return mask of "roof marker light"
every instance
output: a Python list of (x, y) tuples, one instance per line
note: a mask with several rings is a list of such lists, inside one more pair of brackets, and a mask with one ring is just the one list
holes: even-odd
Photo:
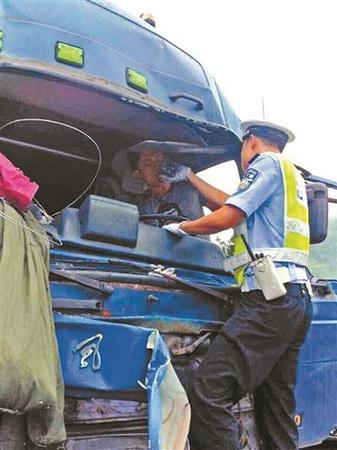
[(84, 51), (82, 48), (75, 46), (62, 42), (57, 42), (55, 48), (55, 59), (59, 62), (81, 68), (84, 66)]
[(148, 82), (146, 77), (140, 73), (130, 68), (126, 68), (126, 80), (128, 85), (133, 88), (140, 91), (140, 92), (147, 93), (148, 91)]

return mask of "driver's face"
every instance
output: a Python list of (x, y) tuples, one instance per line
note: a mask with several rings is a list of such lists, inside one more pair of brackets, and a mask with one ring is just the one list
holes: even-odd
[(145, 150), (141, 152), (138, 163), (138, 169), (142, 178), (145, 180), (149, 187), (151, 194), (156, 197), (161, 197), (165, 195), (171, 188), (171, 184), (161, 181), (159, 177), (159, 173), (162, 162), (164, 158), (164, 154), (162, 152), (151, 150)]

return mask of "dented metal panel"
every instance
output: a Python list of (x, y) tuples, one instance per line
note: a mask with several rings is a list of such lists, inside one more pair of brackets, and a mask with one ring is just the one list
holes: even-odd
[(148, 420), (149, 448), (156, 450), (163, 448), (170, 448), (173, 442), (177, 449), (182, 449), (186, 440), (189, 427), (189, 406), (186, 394), (172, 367), (168, 350), (158, 332), (154, 330), (126, 325), (120, 325), (86, 318), (78, 316), (68, 316), (60, 314), (55, 314), (55, 323), (64, 380), (68, 395), (81, 397), (116, 398), (142, 398), (148, 402)]

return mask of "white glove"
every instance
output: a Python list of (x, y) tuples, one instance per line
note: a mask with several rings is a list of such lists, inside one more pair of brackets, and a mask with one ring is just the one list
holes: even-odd
[(172, 224), (164, 225), (162, 228), (180, 237), (188, 235), (185, 231), (181, 229), (181, 223), (170, 223)]
[(165, 182), (172, 183), (180, 182), (186, 180), (188, 176), (191, 171), (191, 168), (186, 166), (181, 165), (174, 161), (166, 159), (162, 162), (159, 174), (161, 180)]

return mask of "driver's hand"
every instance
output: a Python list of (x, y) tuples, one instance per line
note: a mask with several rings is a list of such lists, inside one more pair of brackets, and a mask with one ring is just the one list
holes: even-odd
[[(164, 225), (162, 228), (178, 236), (185, 236), (189, 234), (187, 233), (181, 229), (181, 223), (170, 223), (172, 224)], [(184, 223), (183, 221), (182, 223)]]
[(174, 161), (168, 159), (164, 159), (161, 164), (159, 172), (159, 176), (160, 180), (165, 182), (172, 183), (180, 182), (186, 180), (191, 171), (191, 167), (184, 166)]

